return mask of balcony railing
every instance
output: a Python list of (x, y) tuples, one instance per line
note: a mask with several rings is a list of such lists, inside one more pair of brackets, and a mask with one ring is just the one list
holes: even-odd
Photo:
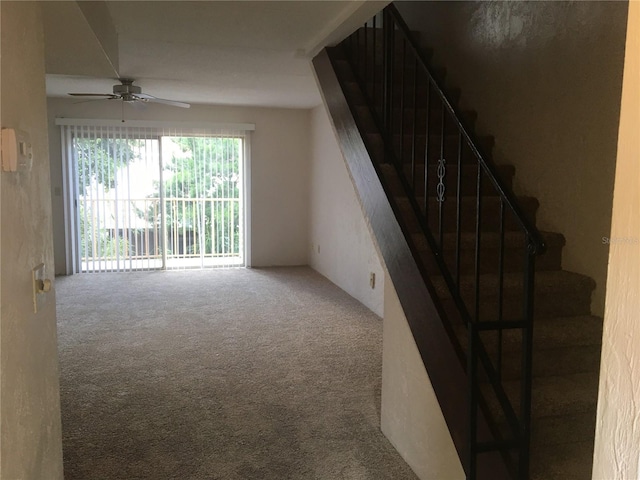
[(125, 199), (100, 199), (80, 197), (78, 203), (78, 223), (80, 227), (79, 248), (83, 271), (101, 271), (243, 265), (241, 211), (240, 198), (196, 198), (156, 197)]

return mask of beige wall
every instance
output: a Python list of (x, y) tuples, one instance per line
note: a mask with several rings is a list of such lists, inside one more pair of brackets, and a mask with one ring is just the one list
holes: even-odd
[(593, 477), (598, 480), (627, 480), (640, 478), (640, 134), (640, 2), (630, 2), (617, 160), (616, 166), (610, 251), (602, 352)]
[(516, 165), (515, 193), (535, 195), (540, 201), (538, 228), (564, 233), (567, 240), (562, 267), (592, 276), (598, 282), (592, 305), (595, 314), (603, 312), (608, 246), (602, 242), (609, 233), (627, 3), (623, 2), (479, 2), (399, 2), (398, 6), (411, 28), (422, 31), (421, 42), (433, 48), (435, 64), (447, 67), (447, 84), (462, 88), (462, 106), (479, 111), (478, 132), (496, 136), (494, 157), (497, 162)]
[[(359, 201), (345, 165), (344, 159), (324, 106), (319, 106), (311, 110), (309, 208), (309, 264), (315, 269), (380, 316), (383, 315), (384, 276), (381, 261), (363, 214)], [(371, 288), (369, 283), (370, 273), (375, 273), (376, 279), (375, 288)]]
[(33, 149), (33, 166), (31, 170), (14, 173), (0, 172), (1, 210), (0, 338), (0, 417), (0, 476), (3, 480), (62, 479), (62, 459), (55, 303), (55, 291), (42, 295), (38, 314), (33, 311), (31, 269), (43, 261), (52, 276), (54, 265), (53, 260), (49, 166), (46, 117), (43, 32), (39, 5), (34, 2), (2, 2), (0, 3), (1, 29), (1, 126), (20, 129), (29, 133)]
[[(309, 110), (193, 105), (190, 110), (160, 105), (149, 105), (145, 110), (137, 110), (130, 107), (125, 108), (126, 119), (135, 120), (219, 123), (255, 123), (256, 129), (251, 138), (251, 266), (298, 265), (307, 264), (308, 244), (307, 228), (308, 198)], [(122, 112), (118, 102), (101, 101), (76, 104), (73, 99), (50, 98), (48, 102), (49, 110), (49, 128), (51, 143), (53, 203), (56, 273), (64, 273), (64, 228), (63, 217), (60, 131), (54, 124), (55, 117), (120, 119)]]
[(388, 276), (385, 280), (384, 305), (382, 391), (381, 426), (383, 432), (421, 480), (438, 479), (454, 480), (466, 478), (455, 447), (404, 313), (391, 280)]

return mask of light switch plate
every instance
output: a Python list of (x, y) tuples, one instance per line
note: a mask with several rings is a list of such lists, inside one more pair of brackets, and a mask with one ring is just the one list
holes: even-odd
[(3, 128), (1, 131), (1, 144), (2, 170), (6, 172), (30, 171), (31, 169), (33, 158), (31, 142), (28, 132), (23, 131), (10, 128)]

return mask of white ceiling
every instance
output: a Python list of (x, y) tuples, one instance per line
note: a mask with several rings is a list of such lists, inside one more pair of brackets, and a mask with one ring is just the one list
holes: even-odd
[(47, 93), (51, 96), (64, 96), (71, 92), (110, 93), (116, 78), (134, 78), (143, 91), (155, 96), (193, 103), (309, 108), (319, 104), (321, 100), (311, 70), (310, 59), (321, 47), (339, 40), (383, 7), (386, 2), (360, 0), (338, 1), (237, 1), (172, 1), (44, 2)]

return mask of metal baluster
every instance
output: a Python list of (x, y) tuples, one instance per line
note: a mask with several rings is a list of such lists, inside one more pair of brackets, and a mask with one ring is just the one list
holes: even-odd
[(445, 143), (445, 139), (446, 131), (445, 127), (446, 113), (445, 104), (442, 100), (441, 113), (441, 133), (440, 156), (437, 169), (438, 180), (437, 189), (438, 213), (439, 245), (441, 252), (443, 251), (443, 235), (444, 231), (443, 224), (443, 209), (445, 198), (445, 193), (446, 187), (444, 181), (446, 174)]
[(349, 56), (351, 61), (353, 61), (355, 56), (354, 51), (353, 45), (354, 41), (354, 34), (352, 34), (348, 37), (349, 41)]
[[(390, 17), (386, 10), (383, 13), (383, 55), (383, 106), (384, 110), (383, 115), (383, 121), (385, 129), (388, 131), (390, 130), (390, 111), (389, 113), (391, 102), (390, 96), (391, 76), (390, 72), (391, 60), (391, 52), (390, 54), (391, 41), (389, 37), (390, 25), (389, 17)], [(390, 163), (387, 158), (386, 163)]]
[(429, 143), (430, 117), (430, 107), (431, 85), (431, 81), (427, 72), (426, 110), (425, 140), (424, 167), (424, 206), (425, 224), (428, 224), (429, 215), (428, 214), (428, 181), (429, 177), (428, 172)]
[(355, 31), (356, 37), (356, 68), (355, 70), (359, 76), (361, 75), (360, 64), (360, 29), (359, 29)]
[(477, 375), (478, 352), (477, 351), (477, 334), (475, 322), (469, 322), (468, 327), (468, 333), (469, 345), (467, 361), (467, 370), (469, 390), (468, 395), (469, 432), (468, 445), (468, 461), (467, 480), (475, 480), (477, 471), (477, 454), (476, 450), (477, 436), (477, 398), (478, 394)]
[(377, 15), (375, 15), (372, 22), (373, 28), (373, 81), (372, 96), (374, 109), (376, 108), (377, 104), (376, 88), (377, 76), (377, 32), (376, 27)]
[(364, 26), (364, 73), (363, 84), (365, 87), (365, 93), (367, 89), (366, 85), (369, 79), (368, 74), (368, 41), (367, 43), (368, 37), (368, 32), (367, 23), (365, 23)]
[[(395, 57), (395, 27), (390, 14), (388, 17), (389, 22), (388, 29), (388, 46), (389, 62), (387, 74), (389, 75), (388, 92), (388, 111), (389, 119), (388, 132), (390, 132), (393, 139), (393, 127), (394, 121), (393, 121), (394, 97), (394, 87), (395, 77), (394, 73)], [(391, 145), (393, 146), (393, 140)], [(393, 151), (393, 147), (392, 147), (391, 151)]]
[[(405, 73), (406, 51), (406, 41), (407, 40), (403, 39), (402, 48), (402, 62), (400, 70), (401, 74), (400, 97), (400, 126), (399, 130), (400, 136), (400, 153), (399, 158), (400, 166), (403, 170), (404, 166), (404, 121), (405, 91), (404, 92), (405, 84)], [(395, 63), (394, 66), (395, 69)]]
[[(500, 197), (499, 241), (499, 267), (498, 304), (498, 322), (503, 321), (503, 294), (504, 272), (504, 237), (505, 233), (504, 229), (505, 225), (504, 218), (504, 202), (502, 197)], [(502, 380), (502, 352), (503, 330), (498, 328), (497, 351), (497, 369), (498, 377)]]
[(413, 89), (413, 123), (412, 136), (411, 159), (411, 184), (412, 192), (416, 193), (415, 192), (415, 181), (416, 159), (416, 144), (417, 122), (417, 83), (418, 67), (418, 63), (417, 58), (414, 62)]
[(521, 396), (522, 442), (521, 452), (519, 460), (519, 474), (520, 478), (528, 478), (529, 463), (531, 413), (532, 358), (533, 330), (534, 286), (535, 263), (534, 246), (531, 238), (527, 236), (527, 249), (525, 261), (524, 282), (524, 299), (523, 318), (527, 325), (523, 330), (522, 369), (523, 376), (521, 386)]
[(464, 145), (462, 133), (463, 132), (459, 131), (458, 152), (457, 165), (458, 169), (457, 178), (456, 201), (456, 245), (455, 268), (455, 281), (456, 287), (459, 293), (460, 287), (460, 254), (461, 224), (462, 175), (462, 154)]
[(482, 189), (482, 166), (478, 162), (477, 188), (476, 197), (476, 228), (475, 251), (475, 300), (474, 313), (476, 322), (480, 322), (480, 253), (481, 229)]

